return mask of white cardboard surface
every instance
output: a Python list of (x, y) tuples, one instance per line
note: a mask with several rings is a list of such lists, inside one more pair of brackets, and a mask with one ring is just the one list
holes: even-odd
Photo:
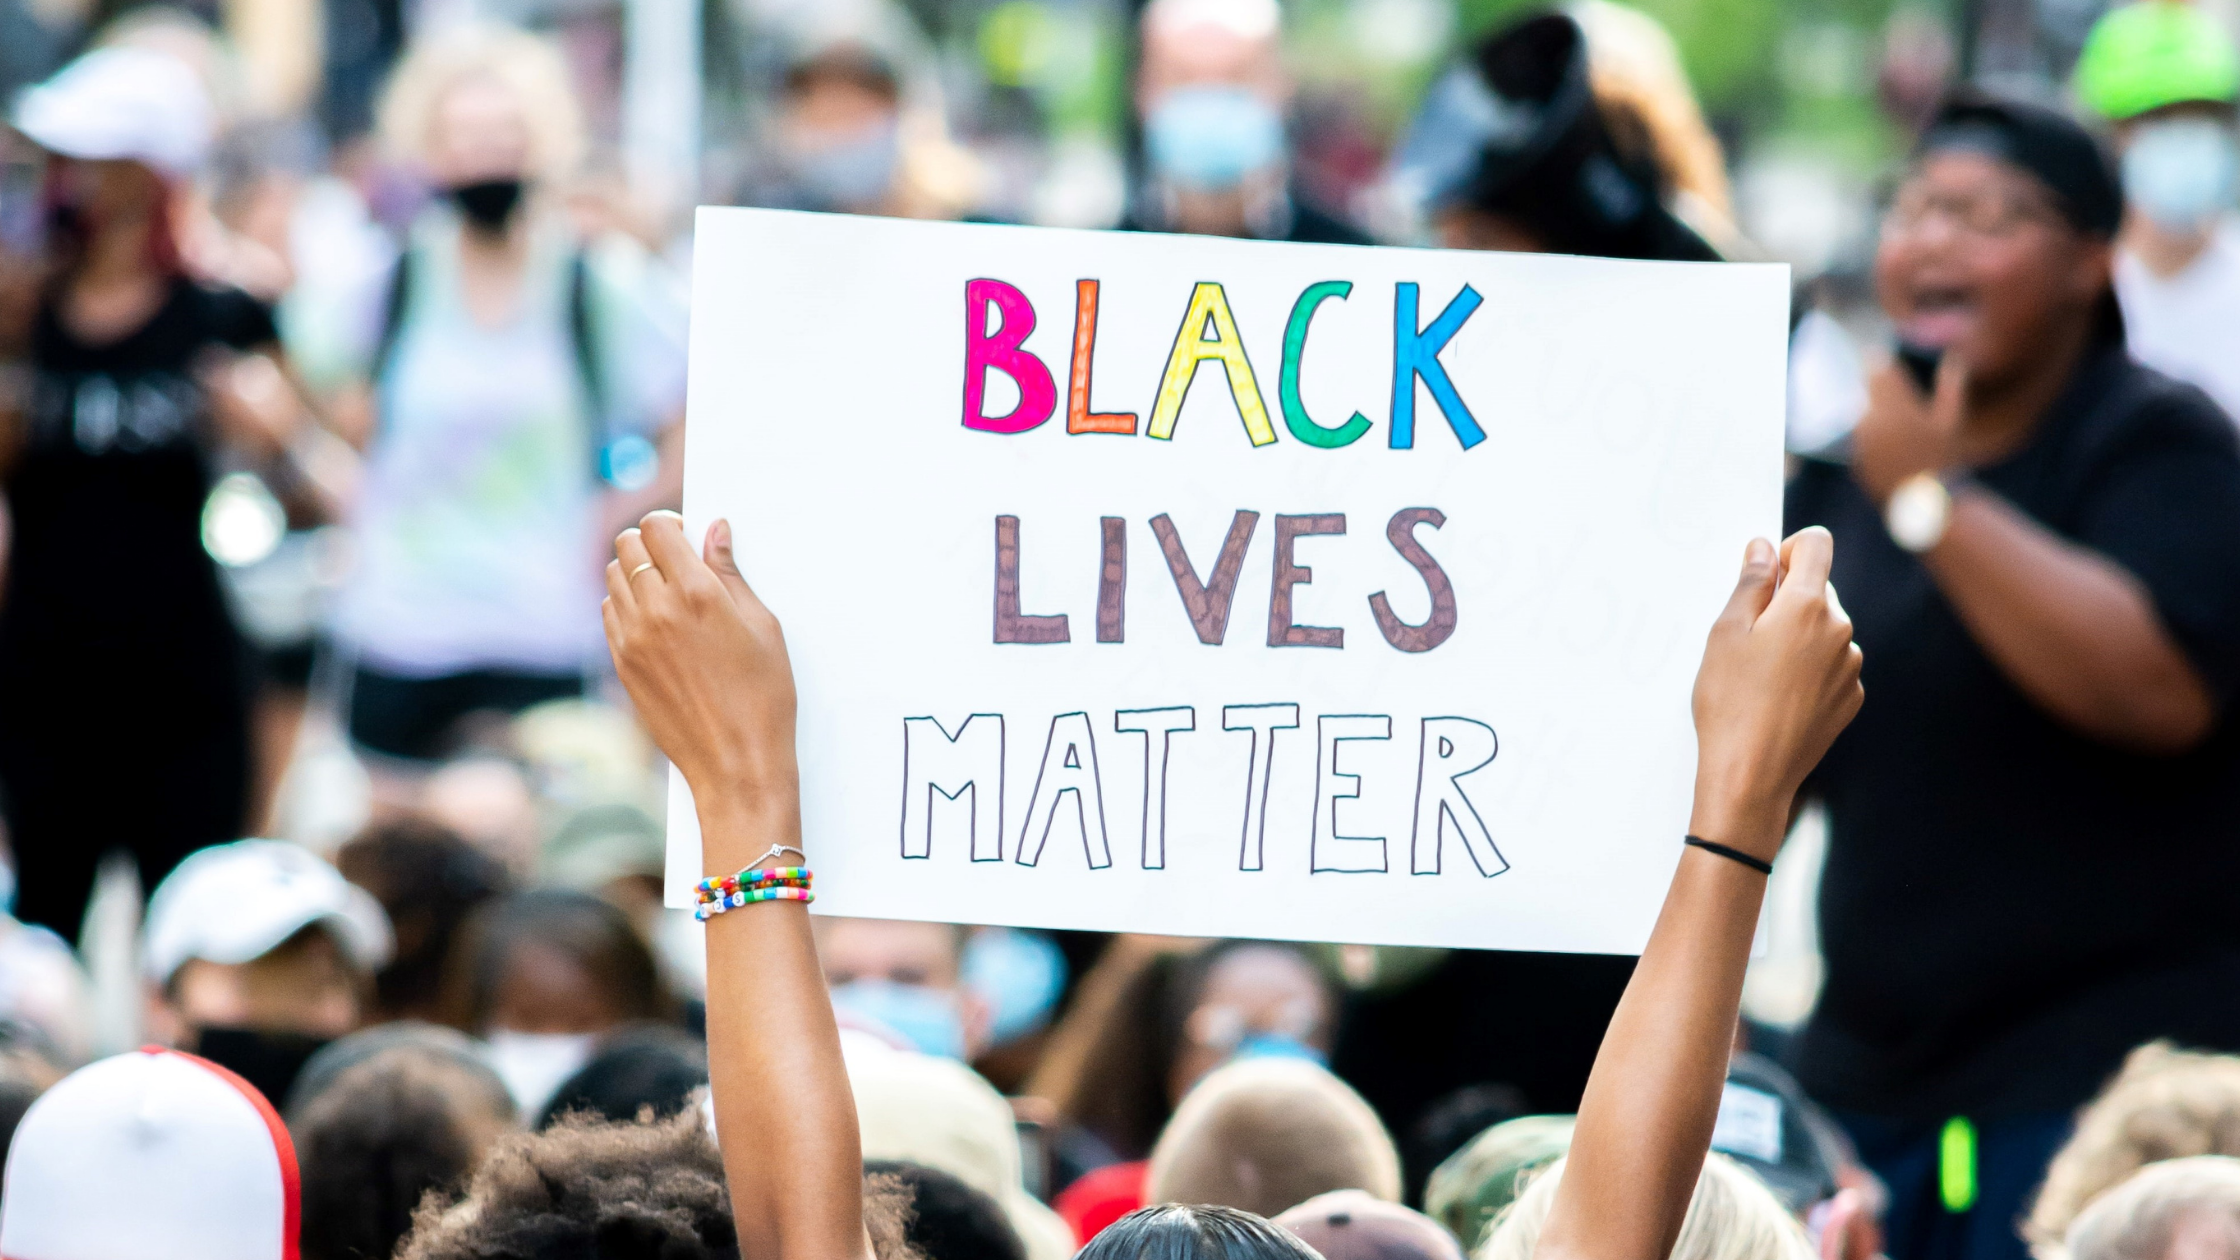
[[(728, 516), (747, 577), (785, 624), (799, 687), (805, 837), (822, 913), (1103, 930), (1567, 951), (1638, 951), (1680, 851), (1695, 755), (1687, 700), (1706, 631), (1734, 582), (1745, 541), (1779, 530), (1788, 269), (1286, 244), (703, 208), (697, 221), (685, 505), (692, 536)], [(1032, 303), (1036, 327), (1023, 343), (1053, 377), (1054, 414), (1025, 433), (965, 427), (968, 280), (1000, 279)], [(1145, 434), (1185, 314), (1201, 281), (1220, 283), (1276, 439), (1255, 447), (1219, 360), (1201, 363), (1166, 441)], [(1484, 438), (1466, 450), (1427, 385), (1417, 382), (1413, 446), (1391, 447), (1396, 293), (1417, 284), (1422, 329), (1467, 285), (1483, 299), (1438, 357)], [(1163, 515), (1204, 582), (1241, 510), (1257, 513), (1220, 644), (1202, 643), (1151, 521)], [(1358, 410), (1372, 426), (1357, 442), (1327, 450), (1296, 439), (1279, 406), (1286, 329), (1302, 290), (1324, 280), (1352, 286), (1316, 307), (1297, 372), (1298, 398), (1315, 423), (1335, 429)], [(1395, 512), (1437, 508), (1412, 534), (1453, 586), (1452, 637), (1412, 653), (1387, 642), (1369, 596), (1410, 626), (1432, 618), (1430, 584), (1386, 535)], [(1346, 532), (1293, 539), (1292, 624), (1343, 630), (1343, 646), (1269, 646), (1279, 516), (1344, 515)], [(1099, 281), (1089, 409), (1137, 415), (1136, 435), (1067, 432), (1078, 280)], [(1018, 612), (1067, 618), (1067, 643), (997, 642), (997, 517), (1017, 518)], [(681, 905), (701, 871), (691, 798), (678, 778), (671, 792), (669, 897)], [(1121, 642), (1098, 642), (1106, 517), (1126, 539)], [(988, 370), (982, 412), (1002, 416), (1021, 396), (1012, 377)]]

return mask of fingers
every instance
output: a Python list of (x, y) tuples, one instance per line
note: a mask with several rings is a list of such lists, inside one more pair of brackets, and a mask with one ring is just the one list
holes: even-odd
[[(622, 530), (615, 540), (616, 561), (626, 590), (634, 596), (640, 589), (651, 590), (656, 588), (665, 579), (658, 565), (654, 562), (641, 530), (637, 527)], [(642, 582), (654, 584), (643, 589), (638, 584)]]
[(602, 604), (610, 615), (618, 615), (636, 612), (636, 599), (621, 562), (610, 560), (605, 567), (604, 577), (609, 597)]
[(1919, 409), (1920, 395), (1913, 379), (1895, 359), (1888, 359), (1869, 374), (1866, 382), (1871, 410), (1885, 411), (1903, 408)]
[(752, 592), (738, 566), (733, 550), (731, 529), (726, 519), (719, 519), (709, 527), (704, 539), (703, 558), (735, 599), (743, 595), (752, 597)]
[(638, 530), (648, 554), (665, 580), (681, 582), (689, 577), (701, 564), (700, 558), (685, 538), (683, 518), (673, 511), (659, 510), (647, 514), (642, 520)]
[(1811, 526), (1792, 535), (1784, 542), (1784, 576), (1782, 587), (1784, 593), (1794, 592), (1797, 598), (1824, 599), (1833, 557), (1833, 539), (1828, 530), (1820, 526)]
[(1747, 546), (1741, 573), (1721, 619), (1734, 622), (1746, 627), (1754, 623), (1771, 601), (1777, 585), (1777, 567), (1774, 547), (1763, 538), (1754, 538)]
[(1957, 432), (1964, 414), (1968, 370), (1965, 360), (1955, 352), (1947, 352), (1942, 359), (1935, 380), (1929, 409), (1931, 420), (1941, 432), (1948, 434)]
[(1840, 620), (1848, 625), (1850, 620), (1847, 612), (1841, 603), (1836, 587), (1831, 580), (1825, 587), (1825, 596), (1831, 613)]
[[(624, 646), (623, 615), (614, 597), (610, 596), (601, 606), (603, 627), (611, 655), (619, 660)], [(612, 575), (615, 565), (610, 561), (610, 591), (614, 580)]]

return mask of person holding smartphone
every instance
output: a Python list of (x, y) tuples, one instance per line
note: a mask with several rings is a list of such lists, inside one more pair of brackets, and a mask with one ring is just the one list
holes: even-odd
[(1808, 1092), (1840, 1113), (1866, 1161), (1891, 1187), (1888, 1240), (1892, 1260), (2023, 1257), (2015, 1221), (2079, 1106), (2137, 1043), (2164, 1036), (2195, 1046), (2240, 1049), (2240, 741), (2229, 711), (2240, 682), (2240, 445), (2213, 402), (2132, 360), (2110, 278), (2124, 195), (2110, 163), (2087, 132), (2059, 113), (1988, 97), (1952, 100), (1927, 129), (1883, 225), (1874, 274), (1907, 357), (1874, 373), (1847, 464), (1807, 462), (1788, 490), (1788, 528), (1825, 524), (1836, 536), (1834, 572), (1867, 653), (1869, 702), (1805, 789), (1827, 806), (1832, 833), (1820, 900), (1826, 987), (1797, 1047), (1796, 1073)]

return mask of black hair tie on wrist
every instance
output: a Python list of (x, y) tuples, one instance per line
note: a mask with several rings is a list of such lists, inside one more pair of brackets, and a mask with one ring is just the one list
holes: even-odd
[(1769, 877), (1773, 870), (1771, 863), (1734, 848), (1697, 837), (1689, 834), (1685, 839), (1685, 845), (1696, 847), (1745, 866)]

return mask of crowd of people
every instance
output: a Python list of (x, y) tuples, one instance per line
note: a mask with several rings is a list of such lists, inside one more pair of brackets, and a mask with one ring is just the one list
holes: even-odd
[[(365, 124), (316, 162), (227, 108), (226, 63), (208, 29), (175, 11), (128, 12), (12, 105), (8, 163), (36, 175), (28, 233), (0, 206), (0, 892), (0, 1255), (16, 1260), (579, 1257), (1424, 1258), (1518, 1260), (2240, 1260), (2240, 237), (2240, 53), (2212, 14), (2182, 0), (2133, 0), (2100, 18), (2058, 103), (1955, 88), (1919, 120), (1874, 242), (1875, 320), (1839, 322), (1801, 287), (1792, 343), (1787, 539), (1752, 541), (1697, 675), (1695, 800), (1658, 925), (1640, 959), (1056, 932), (808, 916), (809, 868), (843, 838), (803, 834), (785, 639), (732, 560), (728, 525), (688, 539), (679, 516), (685, 377), (682, 243), (598, 165), (567, 58), (541, 34), (464, 22), (401, 45)], [(1149, 0), (1137, 13), (1132, 94), (1142, 159), (1118, 229), (1711, 263), (1757, 256), (1735, 216), (1720, 145), (1655, 21), (1607, 0), (1514, 16), (1434, 76), (1381, 181), (1396, 217), (1318, 202), (1287, 151), (1292, 91), (1277, 0)], [(787, 40), (748, 201), (814, 211), (960, 217), (973, 158), (922, 107), (884, 29), (810, 25)], [(1773, 860), (1807, 805), (1826, 817), (1818, 1003), (1793, 1030), (1739, 1018), (1743, 979)], [(719, 914), (663, 905), (667, 767), (690, 784)], [(348, 834), (280, 839), (322, 807)]]

